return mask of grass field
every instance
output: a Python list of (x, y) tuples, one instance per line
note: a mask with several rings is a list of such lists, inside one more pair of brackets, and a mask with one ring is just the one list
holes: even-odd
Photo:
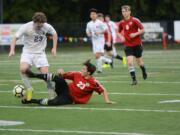
[[(12, 88), (17, 84), (21, 84), (21, 81), (19, 73), (19, 65), (20, 53), (18, 53), (9, 61), (6, 53), (0, 54), (0, 120), (19, 121), (23, 121), (25, 124), (13, 126), (2, 126), (0, 123), (0, 135), (50, 135), (48, 134), (55, 135), (59, 134), (62, 135), (80, 135), (84, 134), (101, 135), (180, 135), (180, 102), (178, 102), (180, 99), (180, 50), (144, 50), (144, 60), (146, 64), (149, 77), (145, 82), (142, 78), (140, 69), (136, 66), (138, 85), (133, 87), (129, 85), (131, 81), (127, 68), (122, 65), (119, 61), (115, 61), (115, 65), (114, 69), (106, 69), (102, 75), (95, 75), (108, 90), (110, 98), (118, 104), (104, 104), (103, 97), (96, 94), (95, 93), (89, 103), (85, 105), (72, 105), (57, 107), (42, 107), (35, 105), (22, 105), (19, 100), (12, 95)], [(57, 68), (63, 68), (67, 71), (74, 70), (81, 70), (81, 63), (88, 58), (93, 58), (93, 56), (89, 49), (74, 48), (71, 50), (69, 49), (61, 50), (55, 58), (48, 54), (49, 63), (51, 64), (50, 71), (55, 73)], [(45, 85), (42, 81), (33, 78), (32, 83), (35, 90), (34, 98), (47, 97)], [(177, 102), (163, 102), (162, 101), (169, 101), (177, 100)], [(37, 70), (33, 68), (33, 72)]]

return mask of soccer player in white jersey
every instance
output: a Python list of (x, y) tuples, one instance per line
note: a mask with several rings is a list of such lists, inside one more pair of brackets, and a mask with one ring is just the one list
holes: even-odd
[(90, 9), (90, 14), (91, 22), (90, 20), (87, 24), (86, 31), (87, 36), (91, 38), (93, 47), (93, 53), (95, 54), (97, 70), (97, 73), (101, 73), (102, 71), (102, 63), (105, 62), (110, 63), (111, 65), (112, 61), (112, 60), (107, 58), (103, 56), (104, 54), (104, 45), (105, 43), (104, 34), (107, 30), (107, 28), (103, 22), (97, 19), (97, 10), (95, 9)]
[(115, 45), (117, 37), (118, 28), (116, 24), (111, 19), (110, 21), (110, 17), (109, 15), (105, 15), (105, 22), (107, 26), (110, 33), (111, 33), (112, 41), (111, 40), (112, 45), (112, 49), (111, 49), (107, 47), (105, 47), (106, 49), (107, 52), (108, 50), (108, 54), (113, 57), (113, 58), (118, 59), (122, 61), (123, 65), (126, 65), (126, 57), (123, 57), (117, 54), (116, 48)]
[[(45, 53), (45, 49), (47, 44), (47, 39), (46, 34), (51, 34), (53, 38), (53, 46), (51, 52), (54, 57), (56, 55), (57, 43), (57, 34), (55, 30), (50, 24), (46, 23), (47, 19), (45, 14), (41, 12), (36, 12), (32, 18), (32, 21), (25, 24), (21, 26), (19, 30), (17, 31), (12, 40), (10, 48), (9, 57), (13, 56), (15, 53), (15, 49), (16, 41), (21, 38), (23, 42), (24, 47), (21, 55), (20, 64), (20, 71), (22, 80), (27, 90), (26, 98), (29, 102), (32, 98), (33, 89), (27, 76), (26, 75), (26, 71), (33, 65), (42, 73), (48, 73), (48, 66), (49, 66), (47, 58)], [(47, 86), (49, 93), (51, 97), (53, 93), (53, 88), (51, 82), (47, 82)]]

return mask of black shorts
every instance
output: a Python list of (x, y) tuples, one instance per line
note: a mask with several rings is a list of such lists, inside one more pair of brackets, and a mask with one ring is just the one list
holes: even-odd
[(55, 76), (54, 75), (53, 80), (55, 83), (55, 91), (57, 95), (56, 97), (50, 100), (48, 100), (48, 105), (52, 105), (50, 106), (57, 105), (61, 105), (72, 104), (73, 102), (70, 96), (67, 81), (66, 83), (65, 79), (59, 76)]
[(142, 56), (143, 49), (142, 45), (139, 45), (135, 46), (131, 47), (133, 46), (126, 46), (124, 49), (126, 56), (134, 56), (137, 58), (143, 57)]
[(110, 47), (106, 44), (104, 46), (104, 50), (107, 51), (112, 51), (113, 50), (112, 45), (112, 43)]

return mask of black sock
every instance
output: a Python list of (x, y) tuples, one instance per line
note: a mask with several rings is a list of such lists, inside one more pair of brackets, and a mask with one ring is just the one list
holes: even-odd
[(40, 103), (42, 99), (31, 99), (31, 103), (40, 104)]
[(45, 81), (51, 81), (53, 79), (54, 75), (55, 74), (51, 74), (49, 73), (47, 74), (34, 74), (34, 77), (37, 78), (41, 79)]
[(146, 69), (144, 65), (141, 65), (140, 67), (143, 73), (146, 73)]
[(122, 56), (118, 55), (116, 55), (115, 58), (121, 60), (123, 60)]
[(133, 81), (136, 81), (136, 78), (135, 71), (131, 71), (130, 74)]
[(47, 81), (47, 74), (34, 74), (34, 77), (37, 78)]

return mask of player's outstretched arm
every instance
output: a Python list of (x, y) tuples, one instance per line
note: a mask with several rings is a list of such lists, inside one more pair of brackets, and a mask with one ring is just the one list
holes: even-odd
[(11, 43), (10, 47), (10, 51), (8, 56), (9, 58), (13, 56), (14, 54), (15, 56), (15, 50), (16, 40), (17, 40), (16, 36), (14, 36)]
[(65, 73), (66, 72), (62, 69), (58, 69), (57, 71), (58, 75), (63, 76)]
[(54, 33), (53, 36), (53, 47), (51, 51), (52, 55), (55, 56), (56, 56), (57, 44), (57, 40), (58, 38), (57, 33)]
[(117, 102), (110, 101), (108, 94), (106, 89), (105, 88), (103, 94), (102, 92), (104, 99), (105, 103), (110, 104), (115, 104)]

